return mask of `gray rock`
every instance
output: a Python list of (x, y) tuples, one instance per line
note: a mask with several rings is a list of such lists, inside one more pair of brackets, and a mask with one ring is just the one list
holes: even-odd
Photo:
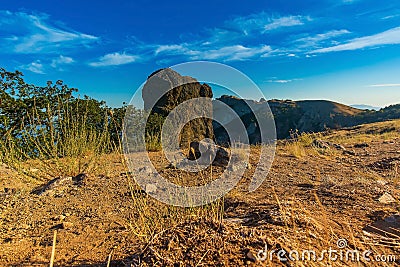
[(190, 160), (194, 160), (201, 159), (201, 163), (209, 165), (211, 163), (210, 160), (215, 155), (212, 165), (219, 166), (223, 167), (228, 165), (229, 161), (230, 155), (229, 151), (225, 148), (214, 144), (210, 142), (203, 142), (205, 141), (199, 142), (195, 141), (190, 143), (189, 158)]

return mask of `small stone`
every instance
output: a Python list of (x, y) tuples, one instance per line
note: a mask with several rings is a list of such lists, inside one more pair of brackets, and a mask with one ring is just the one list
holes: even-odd
[(57, 215), (55, 219), (59, 221), (62, 221), (67, 217), (63, 215), (58, 215), (58, 217)]
[(344, 151), (347, 149), (345, 147), (339, 144), (335, 144), (333, 145), (335, 149)]
[(70, 229), (74, 226), (73, 223), (69, 222), (63, 222), (62, 225), (62, 229)]
[(314, 140), (313, 142), (313, 146), (317, 147), (318, 148), (325, 149), (329, 149), (330, 147), (328, 142), (320, 140)]
[(358, 143), (360, 144), (356, 144), (355, 143), (354, 148), (365, 148), (369, 147), (369, 144), (365, 143)]
[(256, 256), (250, 251), (246, 254), (246, 259), (252, 262), (256, 262), (257, 260)]
[(155, 193), (157, 190), (157, 186), (154, 184), (147, 184), (146, 187), (145, 191), (150, 194), (153, 193)]
[(378, 200), (379, 202), (384, 204), (388, 204), (396, 202), (396, 198), (395, 200), (389, 193), (385, 192)]
[(387, 182), (383, 180), (377, 180), (376, 182), (379, 184), (383, 186), (387, 184)]
[(348, 150), (344, 150), (343, 153), (343, 155), (349, 155), (354, 156), (357, 154), (353, 151)]
[(81, 173), (74, 177), (72, 177), (72, 181), (76, 184), (82, 184), (84, 181), (88, 176), (87, 174), (83, 173)]

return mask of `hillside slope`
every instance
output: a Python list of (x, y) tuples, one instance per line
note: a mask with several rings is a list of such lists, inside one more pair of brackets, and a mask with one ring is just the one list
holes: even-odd
[[(238, 113), (248, 131), (252, 144), (258, 141), (257, 134), (258, 128), (251, 125), (256, 122), (254, 113), (262, 116), (269, 113), (269, 107), (274, 117), (278, 139), (283, 139), (289, 137), (291, 132), (295, 131), (302, 132), (320, 132), (329, 129), (338, 129), (357, 125), (365, 123), (370, 123), (400, 118), (400, 105), (391, 106), (378, 111), (357, 109), (343, 104), (325, 100), (306, 100), (302, 101), (282, 100), (259, 101), (249, 100), (245, 100), (230, 96), (225, 95), (217, 99), (228, 105)], [(214, 125), (214, 130), (218, 140), (225, 141), (226, 135), (223, 134), (223, 128), (219, 125)], [(226, 118), (226, 124), (234, 123), (230, 118)]]

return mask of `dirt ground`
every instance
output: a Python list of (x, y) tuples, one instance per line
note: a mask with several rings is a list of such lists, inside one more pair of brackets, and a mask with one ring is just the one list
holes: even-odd
[[(132, 179), (119, 158), (115, 156), (105, 156), (101, 159), (113, 167), (103, 175), (88, 174), (80, 179), (60, 181), (54, 190), (43, 191), (37, 190), (41, 183), (27, 180), (5, 165), (0, 166), (0, 266), (49, 266), (54, 234), (57, 231), (55, 266), (121, 266), (383, 266), (400, 265), (400, 230), (399, 207), (400, 177), (396, 169), (400, 161), (400, 139), (397, 134), (375, 133), (380, 129), (386, 129), (387, 124), (378, 124), (323, 134), (320, 138), (328, 142), (326, 148), (305, 147), (305, 155), (297, 155), (295, 148), (286, 142), (279, 142), (273, 166), (262, 186), (252, 193), (246, 192), (246, 182), (251, 176), (251, 168), (243, 182), (223, 199), (222, 220), (199, 215), (188, 219), (165, 218), (169, 213), (164, 213), (164, 222), (171, 220), (168, 226), (158, 227), (157, 217), (153, 218), (154, 232), (146, 224), (141, 232), (139, 220), (143, 221), (143, 215), (169, 208), (130, 186)], [(287, 261), (278, 258), (277, 251), (282, 250), (287, 254), (294, 251), (314, 250), (319, 254), (328, 249), (343, 250), (371, 251), (371, 260), (351, 261), (344, 259), (334, 259)], [(168, 169), (158, 153), (151, 153), (151, 157), (168, 175), (179, 170)], [(259, 250), (273, 254), (271, 259), (261, 260)], [(253, 169), (257, 162), (257, 150), (251, 158)], [(389, 258), (378, 262), (378, 256), (396, 256), (396, 260)], [(222, 168), (215, 167), (215, 174), (222, 172)], [(400, 135), (399, 128), (391, 129)]]

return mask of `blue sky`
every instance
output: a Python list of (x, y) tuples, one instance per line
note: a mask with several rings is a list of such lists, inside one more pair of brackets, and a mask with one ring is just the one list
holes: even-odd
[(79, 88), (80, 93), (104, 100), (110, 105), (117, 106), (129, 101), (135, 91), (154, 70), (180, 63), (196, 60), (214, 61), (230, 65), (245, 73), (260, 87), (267, 98), (292, 99), (326, 99), (349, 104), (367, 104), (375, 106), (384, 106), (400, 102), (400, 2), (396, 0), (321, 0), (285, 1), (236, 1), (207, 0), (191, 2), (145, 0), (127, 1), (117, 0), (111, 1), (93, 0), (77, 1), (28, 1), (4, 1), (0, 7), (0, 66), (10, 70), (20, 69), (28, 82), (43, 85), (49, 80), (63, 79), (69, 86)]

